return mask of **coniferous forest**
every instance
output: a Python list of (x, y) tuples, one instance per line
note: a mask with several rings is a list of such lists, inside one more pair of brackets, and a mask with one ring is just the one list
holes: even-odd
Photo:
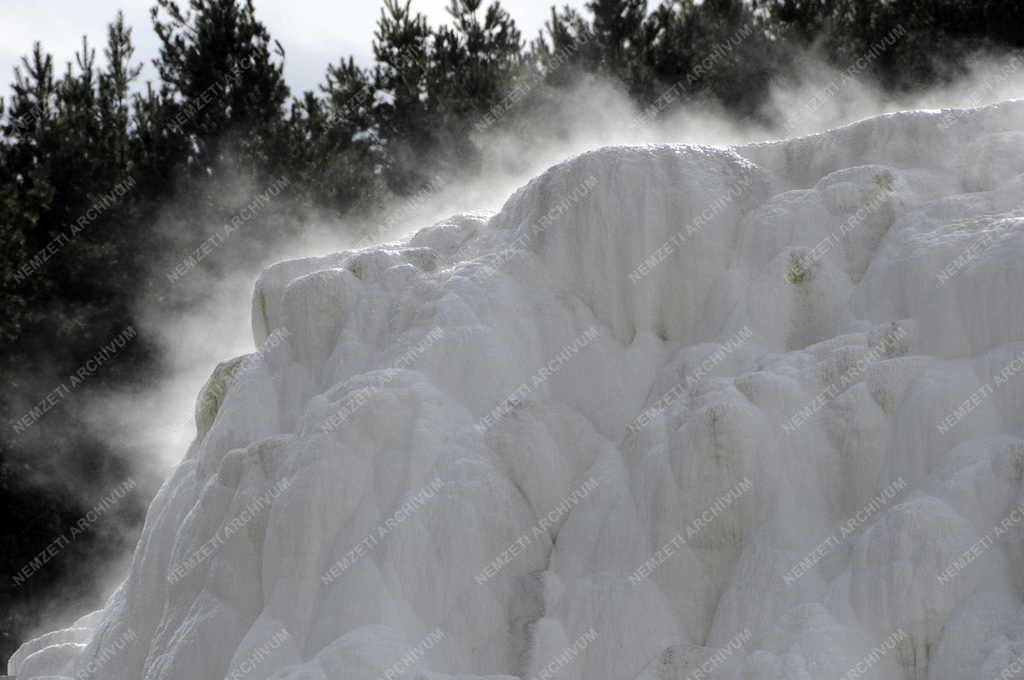
[[(73, 64), (57, 64), (40, 42), (24, 57), (0, 106), (0, 291), (4, 427), (0, 442), (0, 492), (3, 498), (3, 613), (0, 659), (6, 659), (47, 612), (41, 601), (58, 606), (91, 592), (94, 575), (133, 545), (157, 476), (137, 472), (132, 451), (88, 427), (84, 408), (91, 395), (144, 388), (163, 370), (159, 349), (147, 339), (142, 308), (155, 315), (182, 313), (203, 301), (206, 289), (173, 282), (193, 267), (221, 273), (299, 235), (313, 217), (354, 225), (436, 182), (454, 183), (478, 173), (488, 141), (510, 132), (524, 138), (537, 134), (534, 122), (588, 78), (611, 82), (642, 111), (707, 102), (742, 120), (777, 126), (765, 105), (772, 84), (791, 78), (807, 53), (843, 69), (894, 30), (902, 37), (872, 59), (865, 74), (890, 92), (907, 93), (953, 81), (966, 70), (968, 56), (1024, 48), (1024, 6), (1013, 0), (660, 0), (590, 0), (583, 10), (553, 7), (540, 35), (524, 35), (499, 1), (451, 0), (448, 23), (434, 27), (407, 0), (384, 0), (373, 38), (373, 65), (361, 65), (345, 54), (326, 69), (318, 91), (294, 92), (284, 80), (285, 53), (263, 23), (253, 0), (155, 0), (149, 26), (128, 26), (120, 15), (111, 18), (104, 45), (82, 40)], [(122, 481), (135, 474), (140, 487), (27, 577), (14, 577)], [(132, 35), (153, 30), (160, 40), (155, 82), (142, 82)], [(228, 238), (246, 209), (245, 236), (224, 249), (209, 241)], [(699, 65), (721, 45), (731, 45), (709, 70)], [(260, 201), (270, 187), (285, 193), (288, 200)], [(211, 237), (209, 224), (226, 226)]]

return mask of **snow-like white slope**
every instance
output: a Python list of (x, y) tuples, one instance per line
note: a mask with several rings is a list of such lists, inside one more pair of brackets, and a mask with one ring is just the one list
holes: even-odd
[(497, 215), (464, 214), (423, 230), (405, 242), (277, 265), (259, 277), (252, 304), (256, 354), (217, 369), (196, 412), (200, 434), (152, 504), (129, 576), (100, 613), (22, 647), (10, 664), (19, 679), (50, 677), (125, 680), (317, 680), (515, 676), (543, 680), (892, 678), (954, 680), (996, 677), (1024, 654), (1022, 494), (1024, 369), (1024, 103), (1008, 103), (949, 116), (924, 111), (883, 116), (813, 137), (726, 149), (668, 146), (602, 148), (555, 166), (516, 193)]

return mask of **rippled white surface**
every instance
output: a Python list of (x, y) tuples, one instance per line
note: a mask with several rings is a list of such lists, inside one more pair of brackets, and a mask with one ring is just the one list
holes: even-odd
[(515, 193), (499, 213), (457, 215), (400, 243), (274, 265), (259, 278), (252, 305), (256, 353), (240, 372), (225, 364), (212, 376), (199, 412), (200, 434), (154, 501), (128, 577), (102, 611), (23, 646), (10, 665), (18, 678), (99, 677), (117, 680), (311, 680), (501, 676), (566, 680), (726, 678), (795, 680), (844, 677), (954, 680), (996, 677), (1024, 654), (1022, 523), (1024, 359), (1024, 102), (947, 115), (916, 111), (879, 117), (813, 137), (727, 149), (674, 146), (604, 148), (563, 162)]

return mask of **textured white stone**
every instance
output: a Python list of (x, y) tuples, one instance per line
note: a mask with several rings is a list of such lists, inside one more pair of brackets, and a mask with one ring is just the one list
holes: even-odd
[[(725, 149), (668, 145), (601, 149), (564, 161), (517, 191), (496, 215), (457, 215), (405, 241), (272, 266), (256, 282), (252, 324), (257, 349), (279, 327), (288, 339), (259, 353), (206, 418), (212, 418), (153, 501), (127, 578), (99, 614), (27, 643), (10, 661), (18, 678), (74, 677), (128, 629), (136, 639), (104, 662), (97, 676), (114, 680), (218, 680), (242, 676), (254, 680), (377, 679), (412, 653), (406, 674), (434, 679), (494, 676), (567, 680), (685, 679), (745, 629), (750, 638), (709, 676), (758, 680), (844, 678), (896, 631), (901, 640), (857, 677), (944, 680), (995, 677), (1024, 652), (1024, 533), (1016, 522), (945, 583), (939, 576), (1024, 501), (1024, 375), (992, 382), (1024, 349), (1024, 102), (961, 112), (945, 130), (938, 112), (893, 113), (811, 137)], [(938, 425), (985, 384), (993, 389), (945, 432)], [(938, 274), (981, 237), (986, 245), (943, 281)], [(894, 481), (906, 486), (899, 497), (857, 514)], [(214, 548), (178, 578), (167, 578), (205, 546)], [(437, 628), (444, 637), (421, 654), (410, 652)], [(791, 584), (785, 577), (815, 550), (820, 554)], [(597, 335), (568, 356), (565, 348), (590, 329)], [(671, 246), (640, 277), (636, 270), (668, 242)], [(720, 498), (745, 479), (751, 486), (725, 503)], [(598, 636), (583, 648), (566, 653), (591, 628)], [(724, 354), (719, 346), (746, 331), (746, 339)], [(288, 638), (270, 650), (266, 643), (282, 630)]]

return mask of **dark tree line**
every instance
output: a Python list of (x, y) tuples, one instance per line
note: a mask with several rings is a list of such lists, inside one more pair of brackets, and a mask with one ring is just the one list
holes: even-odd
[[(37, 617), (22, 606), (56, 595), (71, 598), (94, 567), (121, 553), (134, 536), (122, 526), (137, 527), (153, 485), (118, 506), (117, 521), (100, 522), (17, 589), (12, 576), (88, 509), (87, 498), (98, 498), (133, 472), (132, 454), (88, 431), (83, 408), (92, 393), (138, 388), (158, 370), (160, 357), (143, 331), (85, 383), (25, 421), (50, 391), (126, 328), (141, 328), (140, 304), (158, 314), (183, 311), (204, 298), (202, 285), (171, 285), (163, 275), (264, 188), (287, 176), (288, 201), (272, 201), (246, 224), (246, 237), (211, 253), (196, 266), (215, 273), (297, 234), (312, 214), (342, 218), (367, 215), (398, 198), (413, 194), (438, 177), (452, 181), (480, 170), (481, 150), (495, 131), (512, 131), (551, 107), (582, 78), (596, 75), (616, 82), (642, 108), (658, 100), (666, 87), (683, 83), (672, 107), (695, 101), (713, 102), (741, 118), (762, 119), (771, 83), (792, 76), (796, 57), (810, 50), (842, 69), (899, 26), (905, 36), (875, 59), (866, 75), (899, 92), (955, 78), (971, 51), (1024, 47), (1024, 7), (1014, 0), (666, 0), (589, 0), (584, 11), (552, 7), (544, 32), (528, 39), (498, 1), (451, 0), (449, 23), (435, 28), (403, 0), (385, 0), (373, 39), (374, 64), (362, 66), (347, 57), (328, 67), (320, 90), (293, 96), (283, 77), (284, 52), (258, 17), (251, 0), (156, 0), (151, 23), (162, 45), (155, 63), (158, 81), (141, 84), (129, 26), (117, 15), (100, 53), (84, 39), (74, 61), (60, 70), (38, 42), (15, 71), (9, 98), (0, 102), (0, 332), (4, 422), (0, 443), (0, 488), (5, 506), (0, 538), (4, 616), (0, 654), (5, 659)], [(705, 73), (698, 64), (740, 32), (744, 37)]]

